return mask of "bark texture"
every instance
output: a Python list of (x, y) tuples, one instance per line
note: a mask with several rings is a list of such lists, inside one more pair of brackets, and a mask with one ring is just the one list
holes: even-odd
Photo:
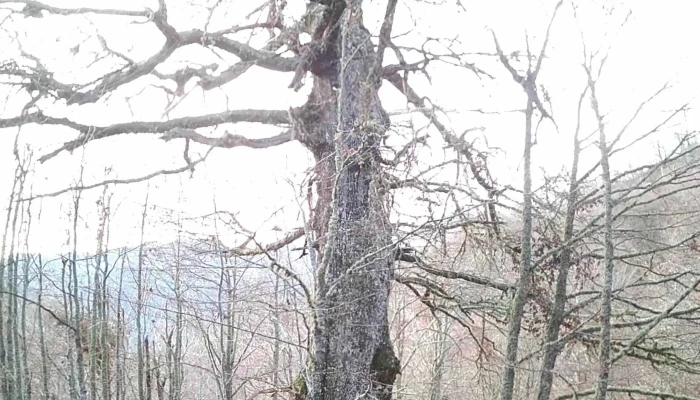
[(379, 100), (378, 93), (380, 78), (373, 68), (376, 56), (369, 31), (362, 24), (361, 1), (318, 1), (324, 7), (321, 24), (317, 24), (306, 67), (314, 76), (313, 88), (307, 104), (291, 113), (298, 119), (299, 140), (314, 153), (317, 164), (315, 173), (317, 198), (312, 217), (312, 229), (320, 257), (318, 264), (313, 360), (314, 372), (308, 386), (308, 398), (316, 400), (354, 400), (362, 397), (389, 400), (399, 366), (389, 338), (387, 307), (392, 276), (393, 256), (390, 228), (384, 202), (378, 145), (389, 125), (389, 120)]

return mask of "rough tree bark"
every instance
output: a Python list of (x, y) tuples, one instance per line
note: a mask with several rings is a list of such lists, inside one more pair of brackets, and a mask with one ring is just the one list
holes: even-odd
[[(362, 24), (362, 1), (325, 0), (318, 3), (323, 7), (322, 22), (314, 34), (314, 52), (307, 66), (314, 76), (313, 88), (307, 104), (293, 112), (299, 118), (302, 134), (299, 139), (313, 154), (317, 162), (315, 174), (318, 197), (313, 213), (312, 228), (319, 250), (321, 256), (317, 273), (316, 323), (314, 331), (314, 373), (308, 386), (308, 398), (315, 400), (352, 400), (363, 397), (389, 400), (399, 366), (389, 338), (387, 308), (392, 275), (393, 257), (389, 224), (383, 198), (384, 190), (381, 179), (378, 146), (390, 123), (377, 94), (382, 79), (375, 65), (381, 65), (381, 57), (374, 50), (369, 31)], [(389, 21), (393, 14), (391, 9), (387, 12)]]

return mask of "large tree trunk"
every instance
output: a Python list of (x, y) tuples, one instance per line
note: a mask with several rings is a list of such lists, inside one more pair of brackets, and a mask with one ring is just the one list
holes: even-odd
[(390, 342), (387, 312), (393, 262), (390, 225), (384, 201), (378, 145), (389, 124), (389, 120), (381, 105), (377, 94), (380, 81), (374, 70), (375, 54), (370, 34), (362, 25), (361, 1), (327, 0), (321, 28), (317, 29), (314, 36), (314, 48), (308, 67), (314, 75), (314, 85), (308, 103), (296, 112), (302, 125), (303, 137), (299, 138), (313, 153), (317, 162), (315, 179), (318, 197), (313, 212), (312, 229), (320, 257), (317, 270), (316, 316), (313, 359), (314, 373), (308, 388), (310, 398), (316, 400), (353, 400), (364, 397), (388, 400), (398, 371), (398, 362)]

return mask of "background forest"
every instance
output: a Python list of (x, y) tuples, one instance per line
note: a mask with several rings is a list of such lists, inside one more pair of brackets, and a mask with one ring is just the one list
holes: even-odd
[(700, 88), (696, 71), (700, 63), (687, 42), (699, 34), (690, 2), (554, 1), (389, 0), (131, 1), (0, 1), (0, 194), (2, 198), (0, 257), (0, 399), (162, 400), (233, 399), (353, 400), (562, 399), (700, 399), (700, 146), (693, 100)]

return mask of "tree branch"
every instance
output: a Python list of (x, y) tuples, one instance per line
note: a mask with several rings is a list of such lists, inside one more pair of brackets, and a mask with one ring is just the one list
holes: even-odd
[[(626, 393), (630, 395), (632, 394), (636, 394), (653, 397), (661, 399), (674, 400), (700, 400), (700, 398), (664, 392), (654, 391), (641, 388), (627, 387), (609, 387), (608, 392)], [(557, 397), (553, 400), (563, 400), (591, 396), (595, 394), (595, 390), (591, 389), (591, 390), (564, 395)]]
[(479, 172), (474, 159), (474, 153), (471, 145), (460, 138), (448, 129), (446, 125), (439, 120), (433, 108), (426, 107), (425, 99), (419, 96), (397, 72), (384, 77), (405, 96), (407, 100), (419, 109), (419, 110), (439, 132), (447, 144), (451, 146), (456, 151), (466, 157), (471, 171), (479, 185), (488, 192), (492, 193), (495, 189), (494, 185), (484, 176)]
[(285, 235), (282, 239), (264, 246), (260, 245), (253, 249), (244, 246), (223, 250), (229, 254), (239, 256), (248, 256), (265, 254), (269, 252), (278, 250), (290, 244), (296, 240), (304, 236), (304, 228), (296, 228)]
[(136, 11), (112, 9), (98, 9), (82, 7), (84, 8), (69, 9), (50, 6), (37, 1), (23, 0), (0, 0), (0, 4), (23, 4), (31, 9), (31, 12), (42, 11), (46, 11), (52, 14), (61, 15), (91, 14), (105, 15), (126, 16), (152, 18), (153, 11), (148, 10), (140, 11)]
[[(54, 157), (64, 151), (71, 151), (84, 145), (93, 140), (129, 133), (166, 133), (174, 131), (174, 137), (181, 137), (196, 140), (195, 134), (185, 133), (181, 129), (189, 130), (223, 124), (244, 122), (277, 125), (285, 125), (289, 123), (288, 112), (280, 110), (233, 110), (220, 113), (191, 117), (185, 117), (164, 121), (137, 121), (100, 127), (80, 124), (65, 118), (57, 118), (44, 115), (41, 111), (26, 116), (7, 119), (0, 119), (0, 128), (20, 126), (29, 123), (35, 123), (41, 125), (60, 125), (72, 128), (81, 133), (77, 139), (64, 143), (64, 145), (50, 153), (38, 159), (42, 163)], [(283, 143), (291, 140), (291, 131), (284, 133), (275, 137), (258, 141), (243, 138), (237, 135), (227, 135), (217, 147), (227, 147), (246, 146), (256, 148), (268, 147)], [(206, 142), (200, 134), (200, 143), (211, 144)], [(262, 146), (266, 143), (270, 145)]]
[(384, 52), (390, 40), (394, 17), (398, 0), (389, 0), (386, 11), (383, 23), (380, 30), (379, 39), (373, 67), (373, 73), (377, 80), (381, 83), (382, 75), (382, 67)]
[[(235, 65), (217, 77), (203, 78), (203, 88), (208, 89), (219, 86), (239, 76), (253, 65), (277, 71), (287, 72), (295, 70), (298, 63), (297, 58), (284, 58), (272, 51), (256, 49), (248, 45), (225, 37), (225, 35), (236, 31), (229, 29), (213, 33), (206, 33), (197, 29), (179, 33), (167, 21), (167, 10), (164, 2), (159, 1), (160, 9), (155, 12), (150, 10), (138, 11), (106, 10), (88, 8), (68, 9), (53, 7), (34, 1), (14, 1), (0, 0), (0, 4), (5, 3), (16, 3), (25, 4), (26, 15), (40, 17), (43, 10), (56, 15), (73, 15), (89, 13), (149, 18), (163, 34), (166, 40), (161, 50), (143, 62), (127, 65), (107, 74), (89, 85), (75, 85), (62, 83), (55, 80), (48, 71), (39, 68), (33, 71), (24, 71), (18, 67), (14, 68), (3, 68), (2, 73), (28, 79), (29, 83), (23, 84), (28, 91), (38, 90), (44, 92), (50, 92), (58, 98), (66, 100), (68, 105), (92, 103), (97, 102), (106, 94), (125, 84), (133, 81), (154, 71), (156, 67), (167, 59), (176, 49), (192, 44), (213, 45), (239, 57), (243, 63)], [(93, 88), (84, 91), (88, 86)]]
[[(153, 71), (155, 67), (167, 59), (177, 48), (187, 45), (196, 43), (201, 40), (201, 34), (197, 35), (197, 31), (192, 31), (181, 34), (167, 23), (167, 11), (162, 3), (159, 10), (155, 12), (150, 10), (138, 11), (103, 10), (87, 8), (73, 9), (65, 9), (48, 6), (34, 1), (22, 1), (14, 3), (23, 3), (32, 9), (35, 15), (42, 10), (59, 15), (70, 15), (90, 13), (100, 14), (144, 17), (153, 22), (164, 35), (166, 39), (165, 43), (160, 51), (143, 62), (123, 67), (104, 76), (96, 83), (81, 86), (77, 85), (64, 84), (55, 80), (47, 71), (40, 69), (31, 73), (16, 71), (2, 71), (11, 75), (20, 76), (31, 80), (26, 86), (27, 90), (53, 91), (56, 97), (67, 100), (67, 104), (83, 104), (96, 102), (106, 94), (114, 90), (121, 85), (131, 82)], [(88, 86), (95, 86), (87, 91), (77, 91)]]
[(13, 296), (36, 306), (42, 310), (48, 313), (51, 317), (55, 319), (57, 323), (66, 327), (74, 331), (77, 329), (68, 322), (59, 316), (53, 311), (42, 304), (33, 300), (16, 293), (4, 291), (0, 291), (0, 294), (4, 294), (9, 296)]
[(105, 186), (112, 184), (116, 185), (121, 184), (131, 184), (149, 180), (157, 176), (178, 174), (192, 169), (197, 165), (205, 161), (212, 149), (210, 149), (203, 157), (188, 163), (184, 166), (176, 169), (166, 170), (160, 170), (141, 177), (125, 179), (111, 179), (88, 185), (75, 186), (67, 188), (54, 192), (36, 195), (21, 199), (19, 200), (24, 202), (42, 198), (55, 197), (71, 191), (82, 191)]
[(457, 279), (472, 283), (497, 289), (506, 292), (511, 291), (515, 289), (513, 285), (491, 281), (489, 279), (461, 272), (452, 271), (433, 268), (420, 261), (417, 267), (431, 274), (450, 279)]
[(181, 138), (188, 139), (198, 143), (221, 148), (248, 147), (248, 148), (259, 149), (277, 146), (291, 141), (293, 137), (291, 128), (275, 136), (261, 139), (252, 139), (239, 135), (226, 132), (221, 138), (212, 138), (201, 135), (193, 130), (181, 128), (175, 128), (164, 135), (161, 139), (165, 141)]
[(221, 49), (235, 55), (245, 62), (252, 62), (252, 64), (268, 69), (283, 72), (291, 72), (295, 70), (299, 60), (295, 57), (288, 58), (279, 56), (275, 52), (256, 49), (248, 45), (232, 40), (223, 36), (226, 31), (206, 35), (202, 32), (198, 31), (204, 39), (212, 39), (212, 44)]

